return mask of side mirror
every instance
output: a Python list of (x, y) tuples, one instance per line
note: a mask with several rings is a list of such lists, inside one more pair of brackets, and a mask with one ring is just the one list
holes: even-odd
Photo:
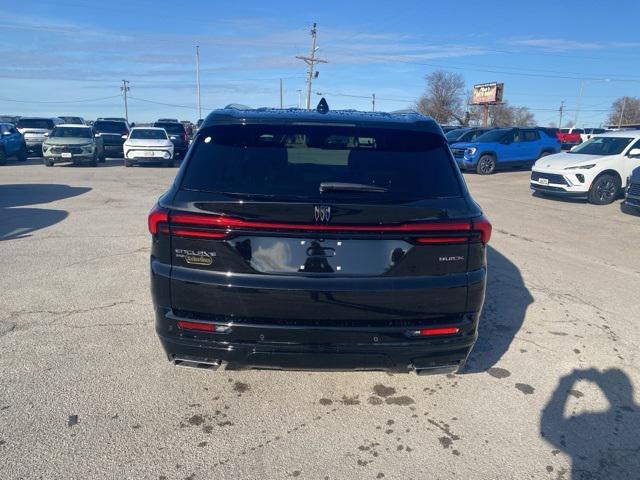
[(628, 153), (627, 155), (630, 157), (640, 157), (640, 148), (632, 148)]
[(135, 127), (135, 122), (132, 122), (130, 125), (132, 128)]
[(50, 135), (49, 132), (45, 132), (44, 135), (46, 137), (48, 137)]
[(127, 134), (123, 134), (121, 137), (121, 138), (126, 140), (128, 137), (128, 135)]

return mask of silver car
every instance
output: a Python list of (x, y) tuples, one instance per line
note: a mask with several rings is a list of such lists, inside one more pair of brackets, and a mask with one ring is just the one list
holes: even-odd
[(76, 163), (87, 163), (92, 166), (96, 166), (99, 159), (101, 162), (104, 157), (104, 153), (103, 142), (101, 138), (96, 136), (92, 127), (88, 126), (68, 124), (62, 124), (55, 127), (44, 142), (42, 147), (44, 164), (49, 167), (57, 163), (69, 162)]
[(42, 146), (44, 142), (56, 125), (62, 124), (64, 122), (59, 118), (55, 117), (51, 118), (39, 117), (21, 117), (18, 121), (16, 126), (20, 133), (22, 133), (27, 147), (28, 154), (34, 154), (38, 156), (42, 156)]

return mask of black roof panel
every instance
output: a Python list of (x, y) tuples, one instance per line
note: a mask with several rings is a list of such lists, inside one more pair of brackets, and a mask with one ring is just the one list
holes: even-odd
[(337, 124), (385, 128), (393, 128), (419, 130), (442, 135), (442, 131), (439, 125), (430, 117), (417, 113), (405, 113), (365, 112), (353, 110), (333, 110), (323, 114), (313, 110), (291, 109), (272, 109), (268, 108), (250, 109), (226, 108), (213, 111), (206, 118), (201, 128), (205, 128), (216, 125), (227, 124), (295, 124), (301, 123), (308, 124)]

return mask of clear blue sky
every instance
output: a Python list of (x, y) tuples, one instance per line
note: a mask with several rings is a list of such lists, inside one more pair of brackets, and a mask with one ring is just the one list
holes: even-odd
[[(298, 90), (305, 88), (305, 65), (294, 56), (309, 53), (309, 24), (318, 22), (319, 55), (330, 63), (322, 65), (313, 92), (325, 92), (331, 108), (371, 109), (370, 99), (357, 97), (376, 93), (378, 109), (389, 111), (408, 107), (423, 92), (425, 74), (440, 68), (462, 73), (469, 88), (476, 82), (504, 81), (506, 98), (511, 104), (531, 107), (540, 125), (557, 120), (560, 101), (565, 99), (568, 118), (573, 118), (581, 78), (585, 81), (580, 122), (586, 126), (600, 124), (613, 100), (622, 95), (640, 96), (640, 1), (521, 2), (459, 1), (452, 2), (410, 1), (383, 2), (334, 0), (321, 2), (261, 1), (130, 0), (126, 1), (31, 0), (6, 4), (0, 17), (0, 113), (30, 115), (80, 114), (88, 118), (123, 114), (122, 98), (105, 98), (119, 95), (119, 82), (126, 77), (131, 83), (130, 119), (142, 122), (164, 116), (196, 120), (195, 69), (194, 46), (201, 45), (202, 102), (206, 111), (234, 102), (255, 106), (278, 106), (278, 78), (284, 78), (285, 105), (298, 105)], [(141, 100), (181, 105), (185, 108), (163, 106)]]

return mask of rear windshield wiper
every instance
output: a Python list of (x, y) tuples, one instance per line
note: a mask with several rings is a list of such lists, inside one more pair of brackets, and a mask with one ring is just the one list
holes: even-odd
[(354, 183), (332, 182), (321, 182), (319, 188), (320, 193), (332, 191), (336, 191), (338, 192), (342, 191), (347, 192), (369, 192), (384, 193), (388, 191), (388, 189), (381, 187), (374, 186), (365, 184)]

